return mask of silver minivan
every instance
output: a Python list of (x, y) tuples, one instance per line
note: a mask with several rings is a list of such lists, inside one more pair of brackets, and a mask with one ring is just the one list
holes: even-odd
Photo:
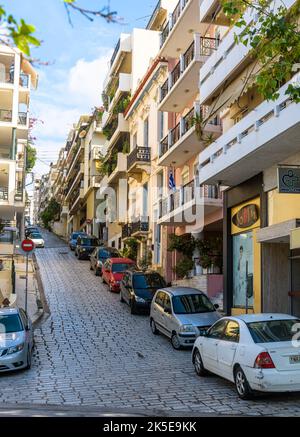
[(172, 346), (177, 350), (185, 346), (192, 346), (198, 336), (203, 334), (207, 329), (221, 317), (217, 310), (219, 305), (214, 305), (204, 293), (194, 288), (182, 287), (169, 287), (157, 291), (152, 301), (150, 315), (150, 325), (153, 334), (162, 333), (171, 339)]

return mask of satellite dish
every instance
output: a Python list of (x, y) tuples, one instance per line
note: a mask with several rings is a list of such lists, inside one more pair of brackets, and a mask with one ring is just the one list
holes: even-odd
[(87, 136), (87, 131), (86, 130), (82, 130), (79, 135), (79, 138), (82, 138), (80, 139), (85, 138), (86, 134)]

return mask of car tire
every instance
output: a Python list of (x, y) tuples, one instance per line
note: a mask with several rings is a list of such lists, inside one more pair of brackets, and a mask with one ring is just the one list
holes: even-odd
[(90, 265), (90, 271), (93, 271), (94, 270), (92, 265)]
[(240, 398), (244, 400), (248, 400), (253, 398), (253, 392), (242, 369), (240, 366), (237, 366), (234, 371), (234, 379), (237, 393)]
[(193, 362), (195, 371), (197, 375), (202, 377), (207, 375), (207, 371), (206, 370), (204, 367), (201, 355), (198, 349), (195, 349), (193, 356)]
[(107, 284), (109, 285), (109, 291), (112, 293), (113, 292), (111, 283)]
[(81, 260), (82, 259), (80, 255), (78, 255), (78, 260)]
[(182, 347), (179, 341), (177, 333), (174, 332), (172, 335), (171, 340), (172, 347), (176, 350), (180, 350)]
[(28, 348), (27, 357), (27, 363), (26, 368), (28, 371), (31, 367), (32, 360), (31, 357), (31, 353), (30, 348)]
[(130, 302), (130, 311), (131, 315), (136, 315), (137, 313), (136, 305), (134, 301), (132, 299)]
[(156, 326), (156, 325), (155, 321), (151, 318), (150, 320), (150, 324), (151, 330), (154, 335), (159, 335), (159, 332)]
[(99, 277), (100, 275), (100, 273), (98, 269), (96, 268), (95, 272), (95, 276)]
[(125, 301), (123, 297), (121, 290), (120, 293), (120, 301), (121, 303), (125, 303)]

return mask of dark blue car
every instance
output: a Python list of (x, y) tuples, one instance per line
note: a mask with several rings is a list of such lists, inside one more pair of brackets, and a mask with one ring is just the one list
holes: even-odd
[(72, 251), (74, 251), (76, 247), (77, 242), (77, 238), (80, 236), (84, 236), (88, 235), (84, 232), (73, 232), (70, 237), (69, 242), (69, 246)]

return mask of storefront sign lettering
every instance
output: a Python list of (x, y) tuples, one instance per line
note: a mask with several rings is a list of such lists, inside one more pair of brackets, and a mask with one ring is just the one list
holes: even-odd
[(279, 167), (278, 170), (278, 185), (279, 193), (284, 193), (299, 194), (300, 192), (300, 168), (296, 167), (295, 168)]
[(248, 228), (252, 226), (258, 221), (259, 217), (259, 209), (257, 205), (255, 204), (248, 204), (240, 209), (233, 217), (232, 220), (233, 224), (239, 228), (244, 229)]

